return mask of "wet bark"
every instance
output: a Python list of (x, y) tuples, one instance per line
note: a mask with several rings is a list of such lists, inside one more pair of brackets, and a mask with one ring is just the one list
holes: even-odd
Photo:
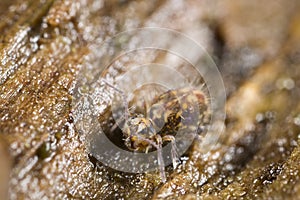
[[(62, 0), (28, 1), (14, 0), (0, 4), (1, 21), (0, 26), (1, 37), (0, 54), (0, 158), (1, 172), (10, 171), (8, 199), (114, 199), (118, 198), (133, 199), (223, 199), (227, 198), (262, 199), (270, 198), (293, 199), (300, 195), (299, 167), (300, 155), (299, 139), (300, 119), (300, 81), (300, 28), (299, 1), (269, 1), (263, 5), (260, 1), (201, 1), (192, 0), (182, 1), (165, 0), (145, 1), (108, 1)], [(213, 57), (222, 74), (227, 92), (226, 113), (226, 128), (216, 146), (206, 153), (196, 141), (176, 171), (170, 165), (166, 169), (168, 182), (162, 184), (158, 172), (135, 174), (119, 172), (100, 164), (89, 152), (86, 136), (78, 131), (74, 124), (73, 100), (75, 83), (82, 69), (99, 69), (98, 57), (102, 41), (122, 31), (145, 26), (152, 26), (170, 28), (183, 32), (202, 44)], [(0, 176), (0, 194), (5, 193), (8, 176)], [(147, 54), (143, 59), (161, 60), (164, 55), (153, 54), (153, 58)], [(100, 105), (106, 107), (111, 97), (108, 93), (107, 98), (100, 99)], [(110, 74), (115, 80), (122, 72), (116, 68), (117, 73)], [(104, 95), (110, 91), (100, 88)]]

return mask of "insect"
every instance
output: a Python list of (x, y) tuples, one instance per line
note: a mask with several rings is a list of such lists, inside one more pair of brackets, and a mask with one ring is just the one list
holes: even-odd
[(123, 140), (125, 145), (129, 150), (148, 153), (150, 151), (157, 150), (157, 155), (160, 174), (162, 181), (166, 182), (166, 177), (164, 169), (164, 162), (162, 154), (162, 147), (168, 143), (171, 143), (171, 155), (173, 167), (176, 168), (178, 157), (175, 137), (177, 132), (180, 130), (187, 133), (197, 134), (201, 134), (208, 123), (210, 117), (207, 97), (202, 91), (190, 88), (182, 88), (175, 90), (169, 90), (154, 98), (147, 113), (131, 113), (127, 100), (127, 95), (119, 89), (106, 81), (104, 81), (106, 85), (112, 88), (122, 96), (124, 109), (123, 116), (110, 128), (109, 132), (113, 132), (118, 125), (122, 130)]

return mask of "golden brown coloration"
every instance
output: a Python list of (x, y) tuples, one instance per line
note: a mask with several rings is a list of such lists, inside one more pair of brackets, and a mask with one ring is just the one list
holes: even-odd
[[(204, 131), (204, 127), (209, 123), (209, 110), (208, 101), (205, 94), (201, 91), (189, 88), (184, 88), (176, 90), (170, 90), (155, 98), (151, 105), (148, 113), (144, 114), (130, 113), (128, 108), (127, 97), (122, 91), (104, 80), (107, 85), (122, 95), (125, 111), (123, 115), (118, 117), (122, 122), (116, 123), (110, 131), (114, 131), (117, 124), (121, 127), (126, 146), (129, 150), (149, 153), (147, 152), (153, 148), (157, 150), (158, 158), (158, 164), (159, 164), (162, 181), (165, 182), (166, 180), (164, 169), (164, 162), (162, 154), (162, 148), (167, 142), (171, 142), (172, 147), (171, 152), (173, 167), (176, 168), (176, 164), (178, 157), (176, 147), (175, 137), (178, 131), (182, 131), (187, 134), (185, 136), (189, 140)], [(184, 140), (186, 139), (180, 136), (180, 140)]]

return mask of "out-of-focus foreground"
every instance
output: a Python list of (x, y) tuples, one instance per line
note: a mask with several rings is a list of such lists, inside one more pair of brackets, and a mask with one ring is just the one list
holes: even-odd
[[(295, 199), (300, 196), (300, 145), (300, 103), (300, 4), (298, 0), (253, 1), (245, 0), (236, 1), (226, 0), (156, 0), (149, 1), (111, 0), (27, 0), (13, 0), (0, 2), (0, 28), (1, 34), (0, 59), (0, 192), (1, 198), (6, 192), (9, 199), (114, 199), (118, 198), (133, 199), (195, 199), (199, 198), (216, 199), (238, 198), (253, 199)], [(85, 137), (74, 128), (71, 104), (75, 78), (80, 69), (97, 67), (97, 56), (102, 41), (122, 31), (145, 26), (170, 28), (186, 34), (205, 47), (217, 64), (224, 80), (227, 95), (226, 112), (226, 129), (219, 142), (211, 151), (203, 153), (199, 145), (195, 143), (182, 163), (175, 171), (170, 167), (166, 168), (168, 182), (161, 184), (158, 171), (144, 174), (128, 174), (112, 170), (96, 162), (94, 158), (88, 156)], [(119, 74), (112, 73), (113, 78)]]

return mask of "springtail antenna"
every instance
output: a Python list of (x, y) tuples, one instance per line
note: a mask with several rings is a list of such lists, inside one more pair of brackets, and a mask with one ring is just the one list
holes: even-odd
[(123, 99), (123, 103), (125, 108), (124, 117), (126, 122), (128, 121), (129, 113), (128, 109), (127, 96), (124, 92), (110, 83), (108, 82), (104, 79), (102, 81), (110, 87), (114, 89), (115, 90), (120, 93)]

